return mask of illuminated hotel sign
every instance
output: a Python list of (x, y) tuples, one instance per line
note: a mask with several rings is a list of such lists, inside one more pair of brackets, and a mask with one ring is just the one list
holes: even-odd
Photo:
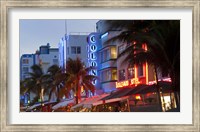
[(140, 83), (138, 79), (139, 78), (133, 78), (133, 79), (119, 82), (116, 82), (116, 88), (120, 88), (129, 86), (136, 85)]
[[(92, 35), (89, 35), (88, 40), (89, 41), (88, 44), (89, 42), (88, 49), (88, 65), (93, 67), (97, 67), (98, 66), (97, 61), (98, 63), (97, 58), (97, 47), (98, 49), (97, 45), (97, 41), (98, 43), (96, 36), (94, 34), (90, 34)], [(89, 74), (97, 76), (97, 69), (92, 69), (91, 73)], [(92, 82), (95, 86), (97, 82), (97, 80), (94, 80), (94, 81)]]

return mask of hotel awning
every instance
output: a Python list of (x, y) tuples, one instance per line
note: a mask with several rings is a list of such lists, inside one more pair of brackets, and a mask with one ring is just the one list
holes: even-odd
[(120, 98), (124, 96), (132, 90), (132, 88), (121, 88), (119, 89), (118, 89), (110, 94), (110, 95), (106, 97), (101, 99), (102, 100), (107, 100), (115, 98)]
[[(112, 93), (108, 96), (104, 98), (100, 99), (103, 100), (105, 100), (105, 104), (106, 103), (110, 102), (107, 100), (115, 99), (116, 101), (122, 99), (122, 98), (124, 99), (128, 96), (136, 94), (143, 94), (155, 92), (158, 90), (156, 90), (156, 86), (155, 84), (153, 85), (146, 85), (142, 84), (135, 87), (131, 88), (124, 88), (116, 89), (118, 90)], [(171, 87), (171, 82), (167, 82), (161, 81), (159, 83), (159, 87), (163, 88), (162, 89), (161, 91), (164, 93), (171, 92), (173, 91)]]
[[(134, 94), (143, 94), (157, 92), (157, 89), (156, 86), (157, 88), (156, 84), (152, 84), (154, 85), (147, 85), (144, 87), (143, 87), (139, 90), (138, 91), (134, 90), (129, 93), (129, 95)], [(171, 83), (169, 82), (159, 81), (158, 84), (161, 89), (161, 92), (164, 93), (168, 93), (173, 91), (172, 86), (171, 88)]]
[(109, 95), (110, 94), (103, 94), (101, 95), (95, 96), (88, 98), (76, 105), (71, 108), (72, 110), (79, 107), (90, 108), (93, 106), (95, 106), (103, 103), (103, 101), (101, 99)]
[(67, 106), (68, 104), (73, 103), (74, 103), (74, 99), (69, 99), (64, 101), (63, 101), (53, 106), (52, 109), (55, 110), (61, 107)]
[(39, 103), (35, 104), (28, 108), (27, 109), (26, 111), (30, 111), (35, 108), (41, 106), (43, 105), (41, 104), (45, 105), (52, 104), (56, 103), (56, 101), (51, 101), (53, 102), (49, 102)]

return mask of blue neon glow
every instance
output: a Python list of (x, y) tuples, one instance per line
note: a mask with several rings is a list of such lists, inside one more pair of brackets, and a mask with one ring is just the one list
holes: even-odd
[(108, 36), (108, 32), (104, 33), (102, 36), (101, 34), (101, 39), (107, 36)]
[[(89, 38), (90, 44), (88, 48), (88, 52), (89, 62), (89, 66), (97, 66), (97, 61), (96, 63), (97, 58), (97, 54), (96, 50), (97, 52), (97, 47), (96, 43), (97, 41), (95, 39), (95, 35), (91, 35)], [(97, 70), (93, 70), (89, 73), (92, 75), (98, 76), (97, 75)], [(92, 81), (92, 82), (95, 86), (97, 82), (96, 81), (96, 80)]]
[(97, 48), (98, 47), (94, 44), (90, 45), (90, 51), (92, 52), (96, 52)]
[(92, 43), (96, 43), (95, 36), (96, 35), (91, 35), (90, 38), (90, 42)]
[(96, 53), (92, 52), (90, 54), (90, 60), (97, 60)]

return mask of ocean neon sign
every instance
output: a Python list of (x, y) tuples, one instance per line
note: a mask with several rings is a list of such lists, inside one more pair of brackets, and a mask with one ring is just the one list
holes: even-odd
[(119, 82), (116, 82), (116, 88), (120, 88), (129, 86), (136, 85), (140, 83), (138, 79), (139, 78), (133, 78), (130, 80), (123, 81)]

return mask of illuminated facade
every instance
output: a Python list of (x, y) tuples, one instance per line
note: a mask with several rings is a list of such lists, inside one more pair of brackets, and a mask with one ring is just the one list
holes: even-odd
[[(113, 91), (118, 89), (129, 88), (135, 88), (137, 85), (142, 84), (149, 86), (156, 83), (155, 76), (154, 67), (149, 65), (146, 63), (136, 65), (132, 66), (124, 62), (125, 56), (121, 56), (120, 58), (116, 57), (125, 50), (128, 44), (127, 43), (107, 41), (113, 37), (120, 34), (121, 31), (111, 31), (107, 30), (107, 26), (105, 21), (100, 21), (96, 24), (97, 29), (97, 33), (91, 33), (88, 37), (89, 42), (88, 42), (90, 49), (88, 53), (88, 58), (92, 58), (87, 62), (92, 66), (97, 66), (97, 71), (92, 72), (99, 77), (99, 86), (105, 93), (109, 93)], [(129, 100), (130, 98), (130, 104), (132, 100), (134, 105), (136, 105), (135, 99), (139, 101), (138, 104), (144, 104), (147, 102), (158, 104), (157, 96), (156, 91), (152, 93), (146, 93), (140, 94), (130, 95)], [(163, 107), (163, 111), (176, 107), (173, 94), (171, 91), (163, 93), (161, 91), (161, 98)], [(162, 75), (162, 72), (157, 69), (158, 75), (158, 81), (162, 81), (171, 82), (171, 79), (166, 75)], [(147, 45), (143, 43), (142, 48), (147, 50)], [(153, 98), (153, 102), (149, 99)], [(158, 109), (157, 105), (155, 108)], [(137, 42), (133, 42), (133, 44), (135, 43)]]
[[(107, 93), (111, 92), (117, 88), (121, 88), (132, 87), (136, 86), (139, 84), (147, 84), (155, 80), (154, 77), (153, 67), (149, 67), (147, 63), (139, 65), (135, 65), (134, 67), (129, 66), (127, 62), (126, 64), (123, 63), (124, 57), (117, 58), (117, 55), (121, 53), (125, 49), (127, 44), (119, 42), (107, 42), (107, 39), (108, 40), (115, 36), (120, 34), (121, 31), (108, 31), (107, 28), (105, 21), (101, 20), (102, 21), (98, 21), (96, 25), (97, 31), (96, 33), (91, 33), (88, 37), (89, 43), (87, 44), (91, 45), (93, 41), (97, 47), (94, 52), (98, 54), (98, 55), (95, 54), (95, 60), (96, 60), (93, 66), (97, 66), (97, 75), (100, 79), (99, 80), (100, 87), (103, 91)], [(90, 53), (88, 53), (88, 56), (91, 56)], [(148, 48), (144, 46), (143, 48)], [(88, 63), (91, 64), (91, 62)]]
[[(132, 66), (128, 64), (129, 63), (124, 64), (124, 58), (127, 56), (123, 56), (117, 59), (118, 77), (118, 81), (116, 83), (116, 88), (131, 87), (137, 86), (139, 84), (150, 84), (148, 83), (155, 80), (153, 69), (153, 68), (154, 67), (150, 66), (146, 63), (141, 64)], [(127, 46), (127, 44), (122, 43), (124, 44), (120, 44), (117, 46), (118, 52), (117, 50), (118, 54), (119, 54), (124, 51)], [(144, 43), (143, 48), (146, 49), (147, 49), (146, 45)]]

